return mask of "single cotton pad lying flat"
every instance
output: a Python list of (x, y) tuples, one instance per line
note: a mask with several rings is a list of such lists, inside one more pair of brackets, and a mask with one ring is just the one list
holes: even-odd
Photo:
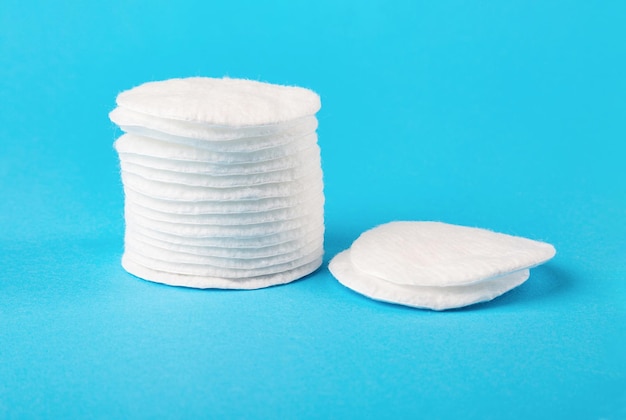
[(523, 270), (508, 274), (491, 280), (469, 285), (461, 286), (438, 287), (402, 285), (387, 281), (358, 270), (353, 266), (351, 261), (350, 250), (346, 250), (334, 257), (329, 265), (329, 269), (335, 278), (345, 286), (357, 292), (373, 299), (385, 302), (400, 304), (413, 307), (437, 310), (442, 310), (462, 307), (480, 302), (489, 301), (522, 284), (529, 276), (529, 270)]
[(133, 111), (151, 116), (174, 120), (199, 122), (233, 127), (244, 126), (266, 125), (288, 121), (315, 114), (320, 108), (320, 100), (318, 95), (310, 90), (298, 87), (281, 86), (249, 80), (223, 78), (223, 79), (197, 77), (197, 78), (174, 79), (146, 83), (119, 94), (117, 98), (118, 106)]
[(553, 245), (524, 238), (494, 232), (483, 229), (460, 226), (436, 222), (393, 222), (376, 227), (362, 234), (352, 245), (350, 256), (353, 265), (359, 271), (397, 284), (440, 287), (465, 285), (479, 282), (536, 266), (552, 258), (556, 254)]
[(238, 149), (240, 144), (247, 144), (246, 150), (251, 150), (257, 147), (261, 148), (285, 143), (292, 137), (296, 137), (314, 132), (317, 127), (317, 118), (309, 116), (278, 124), (236, 128), (219, 126), (160, 118), (139, 113), (123, 108), (117, 108), (109, 114), (112, 121), (119, 125), (125, 132), (160, 139), (177, 143), (181, 142), (200, 147), (212, 149), (222, 147), (228, 147), (228, 150), (233, 151), (233, 146)]

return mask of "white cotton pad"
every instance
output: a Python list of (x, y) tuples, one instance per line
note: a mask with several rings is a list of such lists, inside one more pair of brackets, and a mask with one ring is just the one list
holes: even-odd
[(353, 265), (358, 271), (390, 282), (402, 285), (443, 287), (468, 285), (534, 267), (552, 258), (556, 254), (553, 245), (528, 239), (494, 232), (483, 229), (453, 225), (437, 222), (393, 222), (379, 226), (364, 233), (353, 243), (349, 254)]
[(305, 228), (312, 225), (318, 225), (323, 223), (323, 216), (318, 213), (307, 215), (294, 219), (282, 221), (255, 224), (239, 225), (220, 225), (175, 223), (152, 219), (144, 215), (139, 213), (127, 206), (125, 209), (125, 216), (127, 220), (158, 231), (188, 237), (208, 237), (223, 238), (258, 237), (272, 235), (281, 232), (286, 232)]
[(129, 162), (147, 167), (183, 173), (203, 174), (215, 177), (222, 176), (242, 176), (264, 174), (277, 171), (291, 170), (298, 167), (306, 165), (311, 161), (320, 161), (320, 151), (319, 146), (314, 145), (295, 154), (273, 160), (252, 163), (228, 164), (213, 163), (198, 161), (187, 161), (173, 160), (166, 157), (156, 157), (144, 155), (137, 153), (118, 152), (121, 160), (125, 162)]
[(196, 78), (173, 79), (146, 83), (117, 95), (117, 103), (119, 107), (151, 116), (173, 120), (197, 122), (232, 127), (269, 125), (294, 120), (315, 114), (320, 108), (320, 97), (311, 90), (298, 87), (282, 86), (249, 80), (222, 78)]
[(257, 200), (267, 198), (289, 197), (295, 194), (299, 194), (313, 188), (322, 189), (322, 175), (319, 167), (317, 171), (302, 178), (287, 182), (226, 188), (218, 188), (200, 187), (169, 183), (151, 180), (122, 170), (122, 179), (125, 185), (145, 195), (166, 200), (170, 200), (186, 202), (191, 201), (223, 201), (244, 200)]
[(131, 231), (126, 233), (125, 238), (125, 246), (128, 247), (138, 249), (150, 256), (172, 262), (205, 265), (222, 268), (237, 269), (256, 269), (278, 265), (287, 264), (312, 254), (322, 252), (322, 243), (307, 244), (294, 251), (289, 253), (256, 258), (238, 258), (230, 256), (222, 256), (218, 257), (202, 253), (203, 248), (196, 248), (199, 252), (182, 252), (179, 250), (174, 250), (169, 247), (164, 247), (161, 243), (153, 244), (151, 239), (137, 235)]
[(345, 286), (359, 293), (376, 300), (420, 308), (443, 310), (462, 307), (480, 302), (489, 301), (522, 284), (529, 276), (529, 270), (525, 269), (494, 278), (490, 280), (463, 286), (457, 286), (439, 287), (404, 285), (391, 282), (361, 271), (354, 267), (351, 260), (351, 250), (346, 250), (335, 256), (329, 264), (329, 269), (335, 278)]
[(312, 273), (320, 267), (322, 263), (322, 257), (309, 263), (296, 268), (279, 273), (269, 275), (238, 279), (231, 279), (203, 276), (189, 275), (160, 271), (136, 262), (129, 256), (124, 254), (122, 258), (122, 265), (126, 271), (140, 278), (151, 281), (176, 286), (200, 288), (241, 289), (254, 289), (289, 283)]
[(256, 251), (262, 255), (266, 255), (266, 249), (283, 246), (292, 246), (292, 244), (300, 244), (307, 243), (316, 239), (316, 238), (323, 239), (324, 231), (324, 225), (310, 226), (295, 231), (282, 232), (271, 235), (256, 237), (228, 238), (200, 237), (187, 237), (179, 235), (161, 232), (150, 227), (146, 227), (132, 221), (127, 221), (126, 229), (140, 232), (141, 234), (169, 244), (198, 247), (229, 249), (236, 249), (240, 251), (242, 255), (256, 255)]
[(234, 225), (241, 226), (266, 223), (274, 223), (297, 219), (310, 215), (323, 213), (324, 200), (322, 194), (315, 199), (302, 204), (266, 212), (244, 213), (218, 214), (200, 214), (176, 213), (159, 211), (153, 207), (147, 206), (132, 200), (126, 200), (125, 206), (130, 209), (135, 213), (142, 215), (147, 218), (172, 223), (179, 223), (193, 225), (220, 225), (227, 226)]
[(235, 164), (246, 164), (266, 161), (288, 157), (313, 147), (317, 142), (317, 133), (311, 133), (284, 145), (258, 150), (246, 152), (218, 152), (180, 144), (170, 143), (147, 137), (143, 137), (130, 134), (125, 134), (118, 138), (114, 145), (118, 153), (131, 153), (154, 157), (180, 161), (203, 162), (226, 165)]
[(123, 131), (141, 136), (154, 138), (174, 143), (180, 143), (211, 150), (248, 151), (271, 147), (289, 142), (293, 138), (314, 132), (317, 128), (318, 122), (314, 116), (309, 116), (279, 124), (234, 128), (200, 123), (180, 121), (154, 117), (118, 107), (109, 114), (111, 120), (120, 126)]
[(197, 264), (182, 262), (181, 259), (186, 259), (179, 254), (176, 254), (154, 248), (144, 246), (135, 248), (134, 244), (125, 244), (125, 254), (134, 261), (155, 270), (188, 275), (216, 277), (235, 279), (240, 279), (275, 274), (297, 268), (318, 260), (323, 257), (323, 251), (320, 250), (286, 263), (249, 269), (226, 268), (213, 266), (206, 263)]
[(318, 186), (302, 192), (284, 197), (277, 197), (261, 198), (254, 200), (206, 201), (180, 201), (163, 198), (153, 197), (135, 189), (132, 186), (124, 185), (124, 189), (126, 198), (142, 205), (147, 206), (159, 211), (177, 214), (228, 214), (261, 213), (285, 209), (315, 200), (324, 200), (322, 188)]
[(170, 170), (157, 169), (120, 159), (120, 163), (122, 171), (135, 174), (147, 179), (163, 182), (202, 187), (221, 188), (227, 188), (279, 183), (297, 180), (316, 171), (319, 171), (321, 166), (319, 158), (312, 159), (303, 165), (287, 170), (248, 175), (215, 176)]
[(299, 239), (272, 246), (249, 248), (228, 248), (201, 246), (195, 246), (187, 244), (177, 244), (157, 239), (153, 237), (155, 235), (145, 234), (135, 226), (126, 230), (125, 237), (125, 241), (138, 241), (168, 251), (185, 254), (213, 257), (231, 260), (249, 260), (272, 259), (275, 264), (290, 261), (304, 255), (312, 252), (316, 249), (323, 246), (323, 235), (299, 238)]

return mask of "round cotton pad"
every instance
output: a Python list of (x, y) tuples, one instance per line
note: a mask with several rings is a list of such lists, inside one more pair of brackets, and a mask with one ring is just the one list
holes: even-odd
[(350, 255), (352, 263), (358, 271), (390, 282), (403, 285), (445, 287), (466, 285), (479, 282), (536, 266), (552, 258), (555, 254), (555, 248), (550, 244), (476, 228), (453, 225), (437, 222), (393, 222), (379, 226), (364, 233), (352, 244)]
[(133, 153), (142, 155), (179, 161), (203, 162), (226, 165), (258, 163), (287, 157), (313, 147), (317, 142), (317, 134), (309, 134), (289, 143), (279, 146), (246, 152), (235, 152), (213, 151), (181, 144), (170, 143), (147, 137), (143, 137), (130, 134), (124, 134), (115, 142), (114, 146), (119, 153)]
[(109, 115), (111, 120), (120, 126), (124, 132), (159, 139), (176, 143), (184, 143), (198, 147), (211, 149), (224, 148), (234, 152), (244, 144), (247, 151), (285, 143), (294, 137), (298, 137), (315, 131), (318, 123), (315, 117), (309, 116), (278, 124), (234, 128), (200, 123), (180, 121), (154, 117), (117, 107)]
[(480, 302), (489, 301), (522, 284), (529, 276), (529, 269), (518, 271), (483, 282), (462, 286), (436, 287), (403, 285), (390, 282), (361, 271), (355, 268), (351, 263), (351, 251), (347, 250), (335, 256), (329, 264), (329, 269), (335, 278), (345, 286), (361, 294), (376, 300), (420, 308), (443, 310), (462, 307)]
[(266, 125), (288, 121), (315, 114), (320, 108), (320, 100), (318, 95), (310, 90), (299, 87), (282, 86), (249, 80), (222, 78), (224, 79), (195, 77), (145, 83), (118, 95), (117, 100), (118, 106), (140, 113), (156, 117), (174, 120), (199, 122), (233, 127)]
[(314, 145), (291, 155), (281, 158), (258, 162), (250, 163), (228, 164), (214, 163), (199, 161), (189, 161), (173, 160), (165, 156), (158, 157), (143, 155), (139, 151), (131, 152), (118, 151), (121, 160), (154, 168), (186, 173), (204, 174), (214, 176), (228, 176), (262, 174), (276, 171), (289, 170), (301, 166), (312, 160), (320, 160), (320, 151), (319, 146)]
[(322, 263), (322, 257), (308, 264), (280, 273), (270, 275), (241, 279), (230, 279), (214, 277), (189, 275), (159, 271), (136, 262), (129, 256), (123, 254), (122, 261), (122, 265), (125, 270), (134, 275), (142, 279), (174, 286), (179, 286), (199, 288), (242, 289), (254, 289), (289, 283), (312, 273), (320, 267)]

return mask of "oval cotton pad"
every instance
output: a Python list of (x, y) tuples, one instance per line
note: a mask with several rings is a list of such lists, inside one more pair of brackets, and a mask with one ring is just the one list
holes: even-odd
[(193, 77), (195, 78), (174, 79), (146, 83), (119, 94), (117, 98), (118, 106), (133, 111), (151, 116), (173, 120), (198, 122), (233, 127), (269, 125), (294, 120), (303, 117), (313, 115), (320, 109), (320, 97), (313, 91), (299, 87), (283, 86), (241, 79)]
[(462, 307), (480, 302), (489, 301), (522, 284), (529, 276), (529, 270), (523, 270), (508, 274), (491, 280), (464, 286), (437, 287), (401, 285), (387, 281), (358, 270), (353, 265), (351, 261), (350, 250), (346, 250), (335, 256), (329, 264), (329, 269), (335, 278), (343, 285), (359, 293), (376, 300), (420, 308), (439, 310), (443, 310)]
[(392, 222), (372, 229), (362, 234), (352, 245), (350, 255), (352, 263), (358, 271), (393, 283), (404, 285), (441, 287), (466, 285), (476, 283), (533, 267), (543, 263), (556, 255), (553, 245), (524, 238), (494, 232), (484, 229), (460, 226), (436, 222)]

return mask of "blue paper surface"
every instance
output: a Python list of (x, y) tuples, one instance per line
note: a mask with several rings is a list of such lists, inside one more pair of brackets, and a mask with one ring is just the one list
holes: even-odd
[[(626, 2), (524, 2), (405, 1), (225, 2), (160, 1), (56, 2), (3, 0), (0, 7), (0, 418), (152, 418), (156, 417), (273, 418), (626, 418), (626, 174), (623, 143), (626, 138)], [(120, 133), (107, 118), (118, 92), (144, 82), (174, 77), (226, 75), (313, 88), (322, 96), (319, 133), (326, 187), (326, 263), (320, 271), (294, 284), (255, 291), (190, 290), (144, 282), (124, 272), (119, 263), (123, 248), (123, 196), (113, 141)], [(363, 231), (390, 220), (434, 220), (479, 227), (550, 242), (557, 247), (557, 258), (532, 272), (528, 283), (492, 302), (440, 313), (373, 302), (339, 285), (325, 265)]]

